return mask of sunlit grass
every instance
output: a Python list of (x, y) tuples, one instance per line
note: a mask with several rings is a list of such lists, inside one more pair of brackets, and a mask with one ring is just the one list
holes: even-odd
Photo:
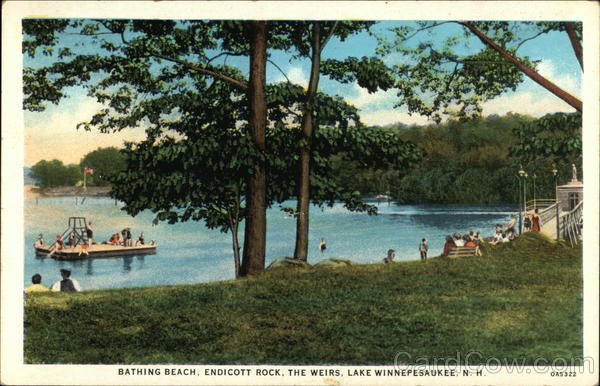
[(468, 352), (477, 350), (483, 357), (524, 358), (530, 363), (536, 358), (578, 357), (582, 356), (582, 298), (581, 249), (554, 242), (536, 234), (527, 234), (514, 242), (486, 248), (484, 256), (454, 259), (434, 258), (426, 261), (316, 268), (282, 267), (250, 279), (203, 284), (88, 291), (72, 294), (37, 294), (27, 297), (25, 329), (25, 359), (31, 363), (278, 363), (284, 364), (329, 363), (391, 364), (398, 351), (408, 352), (412, 358), (455, 358), (459, 352), (462, 361)]

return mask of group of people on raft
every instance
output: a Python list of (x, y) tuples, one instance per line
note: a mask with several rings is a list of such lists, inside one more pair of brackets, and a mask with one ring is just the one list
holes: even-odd
[[(79, 248), (79, 256), (83, 255), (88, 255), (88, 249), (93, 243), (93, 232), (92, 223), (90, 222), (86, 224), (85, 231), (87, 240), (84, 242), (81, 238), (78, 240), (76, 231), (71, 231), (67, 237), (66, 244), (61, 235), (56, 235), (56, 240), (52, 249), (48, 256), (51, 256), (58, 251), (69, 248), (72, 249)], [(43, 234), (39, 234), (37, 239), (33, 245), (36, 248), (40, 248), (44, 246), (44, 239)]]
[[(125, 247), (132, 246), (132, 236), (130, 228), (124, 228), (121, 232), (117, 232), (112, 235), (107, 242), (108, 244), (113, 245), (120, 245)], [(135, 242), (135, 246), (144, 245), (145, 243), (145, 237), (142, 231), (139, 236), (137, 241)]]
[[(58, 251), (69, 248), (74, 249), (79, 248), (78, 256), (85, 255), (89, 255), (88, 249), (94, 244), (93, 239), (94, 232), (92, 226), (92, 222), (87, 222), (85, 232), (87, 241), (86, 239), (85, 243), (81, 237), (78, 241), (77, 233), (74, 230), (69, 233), (66, 244), (61, 235), (57, 235), (54, 246), (48, 256), (51, 256)], [(106, 241), (101, 244), (120, 245), (125, 247), (132, 246), (132, 237), (131, 230), (128, 226), (121, 231), (115, 233)], [(35, 248), (41, 248), (44, 244), (43, 234), (40, 234), (37, 240), (33, 244)], [(136, 246), (145, 244), (145, 239), (144, 234), (142, 231), (134, 245)], [(155, 244), (153, 240), (151, 244)]]

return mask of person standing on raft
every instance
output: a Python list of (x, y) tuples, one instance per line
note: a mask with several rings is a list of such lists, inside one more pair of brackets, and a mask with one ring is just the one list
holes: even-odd
[(93, 243), (93, 232), (92, 223), (90, 222), (86, 224), (86, 234), (88, 241), (88, 246), (91, 246)]

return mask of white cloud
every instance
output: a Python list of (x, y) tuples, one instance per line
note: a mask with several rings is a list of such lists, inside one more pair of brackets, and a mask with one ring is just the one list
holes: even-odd
[(378, 91), (370, 94), (366, 89), (354, 84), (352, 91), (353, 96), (345, 98), (346, 102), (353, 105), (358, 108), (360, 117), (362, 122), (368, 125), (378, 125), (382, 126), (400, 122), (407, 125), (414, 124), (425, 124), (432, 123), (427, 118), (417, 114), (409, 115), (404, 107), (401, 109), (393, 107), (397, 99), (397, 91), (392, 89), (387, 91)]
[(88, 97), (78, 103), (74, 100), (69, 100), (69, 104), (65, 103), (58, 112), (26, 113), (26, 125), (24, 130), (25, 150), (25, 165), (30, 166), (43, 159), (58, 159), (66, 163), (78, 163), (85, 154), (100, 147), (106, 147), (110, 146), (121, 147), (124, 141), (141, 140), (144, 136), (144, 130), (140, 128), (124, 131), (117, 133), (103, 134), (96, 131), (86, 131), (82, 129), (76, 129), (78, 123), (89, 120), (94, 113), (103, 106)]
[(287, 82), (288, 80), (292, 83), (300, 85), (306, 89), (308, 86), (308, 77), (303, 71), (301, 67), (291, 67), (286, 74), (287, 78), (280, 73), (279, 72), (279, 76), (275, 79), (275, 83)]
[(526, 91), (510, 95), (502, 96), (494, 99), (483, 104), (483, 115), (487, 115), (494, 114), (503, 115), (510, 112), (526, 114), (538, 117), (542, 116), (548, 113), (563, 112), (572, 112), (576, 111), (560, 99), (549, 93), (543, 94)]
[(379, 110), (377, 111), (360, 113), (361, 121), (367, 125), (376, 125), (383, 126), (396, 123), (402, 123), (408, 125), (414, 124), (423, 125), (433, 123), (425, 117), (417, 114), (409, 115), (408, 113), (399, 111), (394, 109), (387, 110)]
[[(560, 71), (557, 71), (556, 66), (552, 60), (548, 59), (543, 59), (538, 65), (537, 69), (538, 73), (557, 85), (563, 89), (576, 96), (581, 95), (580, 87), (577, 82), (575, 78), (571, 75), (567, 73), (560, 73)], [(544, 89), (543, 89), (544, 92), (550, 92)]]
[(354, 84), (354, 92), (355, 96), (345, 98), (347, 102), (362, 110), (372, 111), (383, 108), (392, 108), (395, 98), (397, 98), (395, 90), (383, 91), (379, 90), (373, 93), (369, 93), (366, 89)]

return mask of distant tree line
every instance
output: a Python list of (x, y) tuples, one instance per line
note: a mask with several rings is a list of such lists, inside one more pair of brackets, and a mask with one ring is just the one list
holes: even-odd
[(555, 179), (552, 170), (558, 170), (556, 181), (559, 185), (571, 179), (571, 163), (576, 164), (581, 171), (582, 158), (581, 145), (581, 117), (580, 113), (566, 114), (551, 114), (538, 119), (523, 115), (509, 113), (501, 117), (496, 115), (462, 121), (450, 121), (444, 124), (427, 126), (392, 126), (387, 129), (405, 140), (415, 143), (423, 150), (424, 158), (419, 165), (401, 174), (393, 169), (364, 169), (356, 162), (347, 162), (339, 158), (334, 161), (338, 182), (366, 196), (385, 194), (404, 202), (461, 203), (514, 203), (519, 201), (519, 185), (518, 171), (522, 168), (527, 172), (527, 199), (533, 199), (534, 189), (536, 198), (554, 198)]
[(42, 160), (36, 163), (31, 169), (30, 176), (34, 178), (37, 182), (36, 184), (41, 187), (72, 186), (82, 182), (84, 178), (84, 169), (87, 168), (93, 169), (93, 173), (86, 175), (86, 184), (90, 186), (105, 186), (110, 184), (111, 178), (125, 168), (125, 156), (115, 147), (108, 147), (106, 148), (99, 148), (86, 154), (81, 160), (79, 164), (65, 164), (61, 161), (57, 159), (49, 160)]

